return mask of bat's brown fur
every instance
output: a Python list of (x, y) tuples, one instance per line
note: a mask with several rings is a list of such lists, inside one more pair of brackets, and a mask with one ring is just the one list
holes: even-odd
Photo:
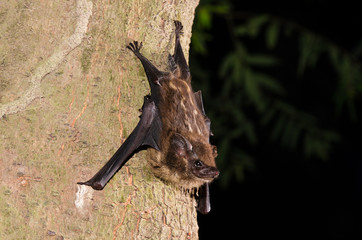
[(191, 143), (193, 151), (202, 162), (208, 166), (216, 169), (215, 159), (216, 155), (216, 147), (209, 144), (210, 130), (207, 124), (207, 118), (201, 110), (197, 103), (194, 92), (192, 90), (190, 79), (182, 79), (180, 73), (177, 69), (166, 78), (160, 80), (161, 89), (161, 97), (159, 105), (159, 109), (162, 116), (162, 122), (163, 130), (161, 134), (161, 152), (149, 149), (151, 153), (150, 164), (155, 175), (165, 180), (187, 188), (199, 187), (206, 182), (210, 182), (214, 178), (200, 178), (195, 176), (190, 170), (190, 160), (185, 156), (176, 156), (171, 152), (176, 150), (171, 145), (171, 138), (176, 134), (180, 134)]

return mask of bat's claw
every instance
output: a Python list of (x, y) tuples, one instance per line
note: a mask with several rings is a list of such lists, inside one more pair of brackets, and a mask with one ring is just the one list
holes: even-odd
[(182, 35), (183, 33), (183, 26), (181, 22), (176, 20), (174, 22), (176, 29), (175, 28), (176, 36)]
[(127, 49), (128, 49), (135, 53), (139, 53), (139, 52), (143, 45), (142, 42), (138, 43), (138, 41), (135, 41), (132, 43), (133, 42), (129, 43), (128, 47), (127, 45)]

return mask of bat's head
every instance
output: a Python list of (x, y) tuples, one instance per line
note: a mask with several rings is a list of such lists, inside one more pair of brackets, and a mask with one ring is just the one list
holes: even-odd
[(192, 187), (198, 187), (206, 182), (210, 182), (220, 174), (217, 168), (216, 169), (215, 159), (217, 155), (216, 147), (209, 144), (208, 142), (200, 140), (188, 139), (180, 134), (176, 133), (170, 138), (170, 143), (166, 158), (166, 163), (169, 169), (175, 173), (178, 177), (179, 184), (189, 188)]

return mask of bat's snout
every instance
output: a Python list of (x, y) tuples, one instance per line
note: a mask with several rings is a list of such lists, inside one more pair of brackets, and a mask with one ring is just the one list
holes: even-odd
[(208, 179), (213, 179), (219, 176), (220, 173), (218, 169), (214, 167), (204, 167), (204, 168), (199, 170), (196, 174), (199, 178)]

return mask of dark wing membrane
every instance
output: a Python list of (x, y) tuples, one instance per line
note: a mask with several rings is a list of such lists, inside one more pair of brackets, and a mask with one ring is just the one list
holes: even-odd
[(198, 108), (202, 111), (203, 115), (206, 116), (206, 115), (203, 104), (202, 95), (201, 90), (198, 91), (194, 93), (194, 94)]
[(142, 109), (142, 114), (139, 123), (133, 131), (121, 146), (106, 164), (89, 180), (85, 182), (79, 182), (78, 184), (91, 186), (94, 190), (102, 190), (107, 183), (120, 168), (138, 151), (143, 147), (151, 147), (160, 150), (159, 145), (159, 136), (161, 129), (162, 125), (159, 114), (158, 110), (154, 102), (150, 96), (146, 96), (144, 99), (144, 103)]
[(204, 109), (203, 103), (201, 90), (198, 91), (194, 93), (194, 94), (196, 101), (196, 103), (198, 107), (203, 114), (205, 118), (205, 122), (208, 127), (209, 133), (212, 137), (213, 135), (213, 134), (211, 130), (211, 122), (209, 118), (207, 116)]

